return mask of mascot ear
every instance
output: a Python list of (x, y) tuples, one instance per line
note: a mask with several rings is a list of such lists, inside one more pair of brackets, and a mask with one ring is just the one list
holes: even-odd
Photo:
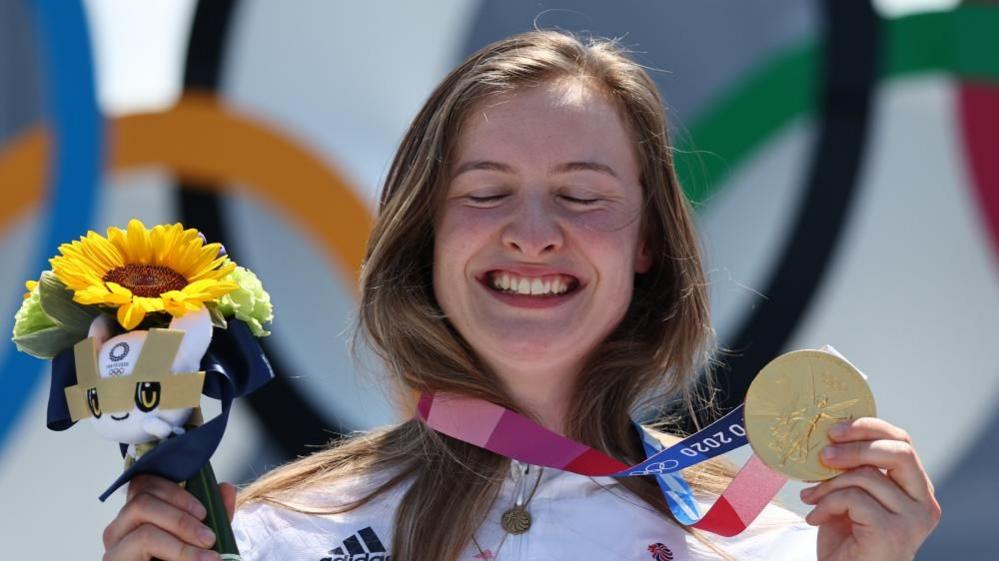
[(88, 331), (88, 337), (93, 337), (96, 341), (96, 348), (100, 348), (105, 342), (115, 334), (116, 320), (111, 316), (101, 312), (92, 322)]
[(187, 313), (182, 316), (173, 318), (169, 326), (170, 329), (181, 330), (185, 333), (172, 367), (172, 372), (193, 372), (199, 370), (201, 361), (209, 346), (212, 338), (213, 327), (208, 309), (203, 307), (197, 311)]

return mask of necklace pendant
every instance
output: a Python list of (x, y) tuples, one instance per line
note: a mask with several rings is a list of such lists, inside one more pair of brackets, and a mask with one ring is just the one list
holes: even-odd
[(514, 506), (503, 513), (501, 520), (501, 525), (506, 532), (517, 535), (527, 532), (530, 528), (532, 520), (531, 516), (528, 510), (522, 506)]

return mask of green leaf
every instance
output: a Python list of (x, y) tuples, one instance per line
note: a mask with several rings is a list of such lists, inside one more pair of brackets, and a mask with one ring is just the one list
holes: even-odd
[(101, 312), (96, 306), (86, 306), (73, 301), (73, 291), (69, 289), (50, 271), (44, 271), (41, 276), (39, 283), (42, 310), (54, 321), (66, 330), (83, 338), (87, 336), (91, 322)]
[(51, 359), (64, 350), (70, 348), (81, 339), (81, 337), (58, 326), (54, 326), (39, 331), (13, 338), (13, 341), (19, 350), (33, 356), (43, 359)]
[(206, 303), (206, 307), (208, 310), (214, 327), (218, 327), (223, 329), (227, 329), (227, 321), (221, 310), (217, 306)]
[(23, 299), (21, 305), (15, 315), (15, 322), (12, 334), (15, 338), (58, 325), (44, 312), (41, 306), (39, 290), (36, 285), (27, 298)]

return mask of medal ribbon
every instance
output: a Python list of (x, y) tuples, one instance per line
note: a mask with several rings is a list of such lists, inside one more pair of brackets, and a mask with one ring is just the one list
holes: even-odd
[(769, 468), (753, 454), (728, 487), (703, 516), (698, 516), (697, 504), (689, 487), (678, 472), (746, 444), (741, 406), (705, 428), (666, 449), (655, 451), (660, 446), (641, 430), (648, 459), (631, 467), (594, 449), (548, 430), (529, 419), (503, 407), (483, 400), (454, 394), (424, 393), (418, 405), (418, 418), (435, 431), (501, 455), (527, 463), (549, 467), (583, 475), (620, 477), (654, 475), (674, 516), (683, 524), (723, 536), (733, 536), (744, 530), (759, 514), (787, 480)]

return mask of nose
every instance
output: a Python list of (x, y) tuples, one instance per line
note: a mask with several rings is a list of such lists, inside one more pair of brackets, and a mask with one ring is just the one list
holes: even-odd
[(503, 229), (502, 240), (503, 246), (529, 258), (542, 257), (561, 248), (564, 242), (564, 234), (553, 209), (547, 208), (545, 201), (533, 198), (522, 203)]

